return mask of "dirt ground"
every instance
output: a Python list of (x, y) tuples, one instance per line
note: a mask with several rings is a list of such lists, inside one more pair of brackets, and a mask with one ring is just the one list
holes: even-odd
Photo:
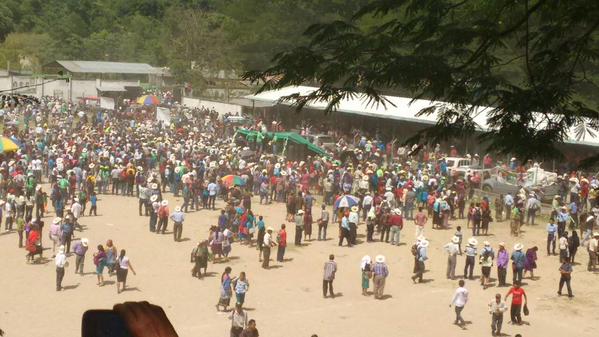
[[(454, 231), (432, 230), (429, 222), (425, 232), (431, 243), (424, 284), (413, 284), (410, 279), (413, 260), (408, 247), (414, 239), (414, 226), (409, 222), (402, 232), (401, 242), (409, 242), (398, 247), (383, 243), (363, 243), (351, 248), (337, 246), (337, 229), (329, 230), (330, 239), (325, 242), (313, 240), (298, 248), (289, 246), (286, 256), (291, 261), (281, 264), (271, 261), (272, 270), (261, 270), (256, 249), (234, 244), (230, 262), (208, 265), (211, 276), (202, 280), (191, 277), (190, 252), (199, 239), (206, 239), (209, 226), (216, 223), (218, 211), (201, 211), (188, 213), (183, 230), (184, 242), (175, 243), (172, 235), (159, 235), (148, 232), (148, 218), (137, 215), (137, 199), (102, 195), (98, 201), (98, 217), (84, 217), (80, 222), (86, 226), (85, 232), (76, 232), (76, 237), (89, 237), (90, 247), (85, 263), (85, 276), (74, 275), (74, 256), (69, 257), (70, 263), (63, 284), (66, 289), (60, 292), (55, 291), (55, 269), (53, 261), (43, 264), (31, 265), (25, 264), (25, 250), (17, 249), (17, 233), (1, 233), (0, 244), (4, 276), (0, 278), (1, 294), (0, 326), (8, 336), (80, 336), (81, 315), (86, 309), (109, 308), (119, 302), (145, 300), (163, 306), (180, 336), (228, 336), (230, 324), (227, 313), (217, 312), (215, 308), (219, 292), (219, 276), (227, 265), (232, 266), (234, 276), (246, 271), (251, 286), (245, 304), (250, 318), (256, 319), (261, 336), (309, 337), (313, 334), (320, 336), (370, 337), (387, 336), (490, 336), (490, 317), (486, 307), (497, 291), (504, 295), (509, 288), (490, 288), (484, 291), (477, 281), (467, 281), (466, 286), (470, 291), (470, 299), (462, 315), (470, 323), (463, 330), (453, 324), (454, 312), (448, 306), (458, 282), (445, 279), (446, 257), (441, 247), (452, 237)], [(598, 275), (586, 271), (587, 253), (581, 248), (572, 279), (575, 298), (558, 297), (556, 293), (559, 277), (557, 256), (545, 257), (545, 225), (526, 227), (520, 240), (509, 237), (508, 224), (504, 222), (491, 225), (491, 236), (478, 238), (481, 248), (483, 240), (490, 240), (495, 250), (498, 242), (505, 241), (510, 251), (514, 243), (521, 241), (527, 248), (537, 244), (540, 249), (536, 280), (525, 279), (524, 287), (528, 295), (530, 315), (526, 317), (527, 325), (514, 326), (508, 324), (509, 312), (504, 319), (503, 333), (513, 336), (517, 333), (527, 336), (590, 336), (599, 302), (595, 285)], [(138, 275), (129, 274), (128, 282), (129, 290), (119, 295), (116, 290), (115, 277), (106, 278), (110, 284), (98, 288), (91, 256), (97, 244), (103, 244), (111, 238), (118, 249), (125, 248)], [(388, 296), (384, 301), (361, 295), (360, 259), (365, 255), (386, 255), (390, 271), (385, 290)], [(338, 271), (334, 286), (338, 296), (334, 299), (322, 298), (322, 266), (331, 253), (336, 255)], [(267, 226), (278, 229), (285, 217), (284, 204), (262, 206), (254, 199), (255, 214), (264, 215)], [(43, 238), (46, 247), (49, 243), (47, 231), (54, 214), (46, 216)], [(465, 256), (458, 259), (457, 275), (462, 273)], [(182, 202), (167, 194), (171, 207)], [(288, 238), (293, 242), (294, 227), (289, 225)], [(52, 257), (51, 249), (44, 252), (46, 257)], [(365, 227), (361, 225), (358, 232), (363, 235)], [(474, 275), (481, 275), (478, 265)], [(465, 241), (471, 236), (465, 231)]]

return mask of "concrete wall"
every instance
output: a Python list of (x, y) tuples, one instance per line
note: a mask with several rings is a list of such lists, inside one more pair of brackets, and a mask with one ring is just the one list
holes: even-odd
[(204, 107), (209, 109), (213, 109), (219, 113), (219, 115), (223, 115), (228, 112), (233, 113), (237, 113), (241, 114), (242, 108), (240, 105), (219, 102), (204, 100), (193, 98), (184, 97), (182, 100), (182, 104), (188, 107), (195, 108), (199, 108), (203, 106)]

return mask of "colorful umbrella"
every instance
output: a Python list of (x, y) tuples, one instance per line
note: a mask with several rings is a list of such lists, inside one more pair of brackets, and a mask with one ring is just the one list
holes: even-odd
[(241, 186), (245, 185), (245, 181), (239, 176), (233, 175), (228, 175), (221, 178), (221, 179), (223, 183), (226, 187)]
[(0, 152), (5, 153), (5, 152), (16, 151), (19, 149), (19, 146), (13, 142), (10, 138), (2, 136), (0, 140)]
[(347, 208), (358, 205), (360, 200), (356, 197), (351, 195), (344, 195), (339, 197), (338, 197), (334, 204), (334, 208), (336, 209), (343, 208)]
[(10, 137), (10, 140), (14, 143), (20, 148), (23, 149), (24, 147), (23, 143), (20, 141), (19, 141), (14, 135)]
[(156, 105), (160, 104), (160, 101), (158, 97), (154, 95), (145, 95), (138, 98), (137, 101), (138, 104), (147, 105)]

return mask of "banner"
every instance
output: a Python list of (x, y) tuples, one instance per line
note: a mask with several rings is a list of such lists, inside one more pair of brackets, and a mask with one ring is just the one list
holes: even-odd
[(113, 98), (107, 97), (100, 97), (100, 107), (103, 109), (107, 109), (114, 110), (115, 106), (115, 103)]
[(157, 121), (161, 121), (166, 125), (170, 125), (171, 121), (170, 114), (170, 109), (168, 108), (161, 107), (157, 107), (156, 114), (156, 119)]

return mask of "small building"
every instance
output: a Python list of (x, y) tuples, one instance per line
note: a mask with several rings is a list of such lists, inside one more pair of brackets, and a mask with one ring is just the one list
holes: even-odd
[(108, 96), (135, 97), (139, 95), (144, 87), (161, 87), (165, 85), (165, 78), (170, 76), (165, 68), (154, 67), (148, 64), (142, 63), (109, 62), (103, 61), (82, 61), (58, 60), (42, 66), (42, 73), (37, 80), (38, 85), (36, 95), (40, 96), (49, 95), (60, 97), (73, 101), (90, 96)]

